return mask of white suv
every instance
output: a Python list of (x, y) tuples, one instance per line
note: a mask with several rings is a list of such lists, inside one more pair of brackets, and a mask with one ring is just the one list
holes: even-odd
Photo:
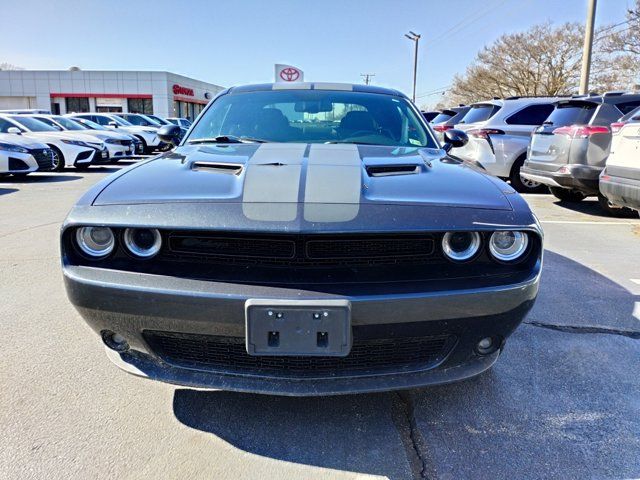
[(125, 132), (133, 135), (143, 142), (144, 148), (144, 152), (148, 154), (151, 153), (159, 147), (161, 143), (157, 135), (158, 127), (146, 127), (134, 125), (122, 118), (114, 114), (100, 113), (75, 113), (66, 115), (72, 118), (81, 118), (89, 120), (108, 128), (116, 128)]
[(504, 179), (509, 179), (513, 188), (522, 193), (532, 193), (542, 191), (546, 188), (536, 182), (521, 178), (520, 169), (525, 161), (533, 130), (544, 122), (554, 108), (554, 103), (558, 99), (553, 97), (511, 97), (504, 99), (494, 99), (473, 104), (470, 109), (455, 127), (466, 132), (470, 140), (465, 146), (453, 149), (450, 153), (463, 159), (478, 162), (491, 174)]

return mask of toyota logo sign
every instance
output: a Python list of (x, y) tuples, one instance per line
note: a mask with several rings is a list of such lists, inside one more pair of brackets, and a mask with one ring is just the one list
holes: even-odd
[(293, 82), (299, 79), (300, 75), (300, 74), (299, 70), (294, 67), (289, 67), (282, 69), (280, 73), (280, 78), (284, 81), (289, 82)]

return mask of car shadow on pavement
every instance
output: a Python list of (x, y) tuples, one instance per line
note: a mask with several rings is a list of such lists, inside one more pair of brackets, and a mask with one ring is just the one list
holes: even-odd
[(0, 188), (0, 196), (12, 193), (19, 191), (19, 189), (13, 188)]
[(410, 478), (640, 478), (640, 342), (638, 321), (640, 298), (599, 273), (562, 255), (547, 251), (539, 299), (524, 323), (514, 333), (493, 369), (473, 379), (449, 385), (412, 390), (408, 392), (314, 398), (298, 398), (176, 389), (173, 402), (174, 415), (182, 424), (215, 435), (245, 452), (285, 461), (345, 471), (381, 475), (391, 479)]
[[(590, 197), (578, 202), (570, 202), (557, 200), (553, 203), (560, 207), (594, 217), (600, 217), (612, 219), (613, 217), (604, 211), (600, 206), (598, 200), (594, 197)], [(638, 213), (631, 213), (625, 217), (628, 218), (638, 218)]]
[(83, 179), (83, 176), (53, 173), (39, 173), (29, 175), (25, 177), (15, 177), (13, 176), (2, 179), (2, 183), (19, 184), (29, 184), (51, 182), (65, 182)]

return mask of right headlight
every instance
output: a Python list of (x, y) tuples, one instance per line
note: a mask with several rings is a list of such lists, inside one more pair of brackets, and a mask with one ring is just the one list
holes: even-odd
[(152, 228), (127, 228), (124, 233), (124, 243), (127, 249), (135, 256), (141, 258), (151, 258), (159, 252), (162, 245), (162, 240), (159, 230)]
[(29, 153), (29, 150), (20, 146), (8, 143), (0, 142), (0, 150), (1, 150), (20, 153)]
[(516, 260), (521, 257), (526, 252), (528, 244), (528, 236), (525, 232), (517, 231), (496, 231), (491, 236), (489, 244), (489, 249), (492, 256), (498, 260), (505, 262), (508, 262)]

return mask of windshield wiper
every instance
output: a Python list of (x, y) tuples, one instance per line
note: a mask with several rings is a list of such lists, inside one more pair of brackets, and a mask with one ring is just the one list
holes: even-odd
[(327, 141), (323, 143), (326, 144), (348, 144), (365, 145), (369, 145), (386, 146), (386, 145), (378, 143), (365, 142), (353, 141)]
[(545, 121), (541, 124), (544, 125), (553, 125), (553, 122), (551, 121)]
[(248, 137), (244, 136), (240, 137), (232, 135), (220, 135), (215, 137), (209, 138), (205, 138), (190, 140), (186, 143), (191, 144), (220, 143), (265, 143), (268, 141), (266, 140)]

